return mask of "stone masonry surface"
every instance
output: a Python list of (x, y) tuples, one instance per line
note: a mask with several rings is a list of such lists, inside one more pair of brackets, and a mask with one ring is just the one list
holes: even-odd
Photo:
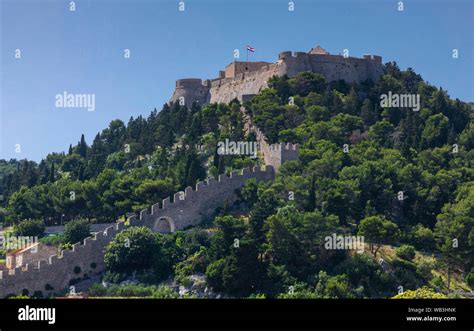
[(370, 79), (374, 81), (378, 80), (383, 73), (382, 58), (376, 55), (365, 55), (361, 58), (330, 54), (319, 46), (307, 52), (298, 52), (284, 51), (279, 54), (278, 61), (274, 63), (266, 62), (248, 62), (236, 61), (228, 65), (224, 70), (220, 71), (218, 78), (203, 80), (196, 78), (179, 79), (176, 83), (176, 88), (169, 102), (183, 102), (188, 106), (195, 102), (202, 104), (211, 103), (228, 103), (236, 98), (240, 101), (244, 101), (246, 95), (256, 95), (263, 89), (267, 87), (268, 80), (273, 76), (280, 76), (287, 75), (291, 77), (303, 71), (309, 71), (322, 74), (328, 81), (343, 80), (349, 83), (360, 82)]
[(52, 255), (46, 260), (39, 260), (13, 269), (0, 271), (0, 298), (13, 294), (26, 293), (30, 295), (40, 292), (45, 296), (66, 291), (74, 280), (102, 272), (105, 268), (104, 261), (104, 251), (107, 244), (120, 232), (130, 226), (146, 226), (155, 231), (170, 232), (198, 224), (213, 215), (217, 207), (227, 202), (233, 202), (236, 198), (235, 191), (244, 185), (248, 179), (254, 178), (258, 181), (266, 181), (273, 180), (275, 175), (274, 168), (268, 164), (264, 170), (256, 167), (252, 169), (246, 168), (240, 172), (234, 171), (229, 175), (219, 175), (218, 179), (210, 178), (205, 181), (196, 184), (195, 190), (191, 187), (187, 187), (184, 192), (179, 192), (174, 195), (173, 201), (169, 198), (151, 206), (151, 210), (143, 210), (138, 217), (134, 215), (128, 218), (127, 222), (122, 220), (108, 227), (104, 231), (94, 233), (92, 237), (85, 238), (83, 242), (74, 244), (71, 250), (63, 250), (57, 255)]

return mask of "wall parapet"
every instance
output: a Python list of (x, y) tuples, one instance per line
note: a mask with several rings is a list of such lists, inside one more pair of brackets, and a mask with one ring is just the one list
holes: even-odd
[(190, 105), (194, 100), (202, 104), (217, 102), (228, 103), (236, 98), (242, 102), (244, 95), (258, 94), (266, 86), (269, 79), (274, 75), (281, 76), (285, 75), (292, 76), (304, 71), (310, 71), (322, 74), (329, 81), (342, 79), (349, 83), (365, 81), (367, 79), (377, 80), (383, 73), (381, 56), (364, 54), (362, 58), (331, 54), (319, 46), (307, 52), (301, 52), (283, 51), (278, 54), (278, 59), (275, 63), (267, 62), (250, 62), (236, 61), (229, 64), (224, 70), (220, 70), (216, 78), (208, 80), (202, 80), (194, 78), (181, 79), (176, 82), (176, 88), (170, 102), (175, 102), (184, 97), (186, 105)]
[(294, 160), (298, 159), (299, 151), (299, 145), (297, 144), (280, 142), (275, 144), (269, 144), (266, 137), (262, 131), (255, 125), (253, 123), (245, 108), (241, 107), (241, 111), (243, 114), (245, 124), (244, 126), (247, 133), (252, 132), (255, 134), (257, 140), (259, 151), (263, 154), (263, 158), (266, 165), (271, 165), (277, 172), (282, 164), (287, 161)]
[[(273, 168), (269, 165), (263, 170), (257, 167), (244, 169), (232, 172), (229, 176), (225, 175), (219, 175), (218, 179), (211, 177), (195, 184), (195, 188), (186, 187), (184, 191), (177, 192), (172, 202), (169, 197), (141, 211), (139, 217), (134, 214), (130, 215), (126, 221), (120, 220), (101, 231), (93, 233), (80, 243), (75, 243), (71, 249), (62, 250), (59, 254), (50, 255), (46, 260), (40, 260), (21, 268), (6, 270), (0, 270), (0, 298), (11, 294), (15, 295), (27, 291), (29, 295), (39, 291), (45, 296), (55, 293), (64, 293), (73, 279), (105, 271), (104, 258), (104, 250), (108, 243), (119, 233), (128, 227), (137, 226), (146, 226), (153, 229), (160, 218), (168, 217), (175, 222), (173, 229), (182, 229), (190, 225), (200, 224), (202, 215), (211, 215), (217, 206), (216, 202), (223, 202), (227, 199), (236, 199), (235, 190), (243, 186), (247, 179), (254, 178), (258, 180), (273, 180), (275, 172)], [(184, 208), (188, 214), (183, 213)]]

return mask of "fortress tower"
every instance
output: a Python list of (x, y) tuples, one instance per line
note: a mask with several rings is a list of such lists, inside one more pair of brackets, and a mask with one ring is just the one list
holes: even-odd
[(342, 79), (349, 83), (359, 83), (368, 79), (375, 81), (379, 79), (383, 72), (382, 57), (375, 55), (365, 55), (361, 58), (330, 54), (323, 47), (318, 46), (307, 52), (298, 52), (284, 51), (279, 54), (278, 61), (274, 63), (266, 62), (255, 62), (235, 61), (219, 72), (218, 78), (205, 80), (190, 78), (176, 81), (176, 88), (169, 102), (183, 102), (189, 106), (195, 101), (201, 104), (217, 102), (227, 103), (236, 98), (243, 102), (250, 97), (257, 94), (263, 89), (267, 87), (268, 80), (273, 76), (280, 76), (287, 75), (291, 77), (303, 71), (310, 71), (322, 74), (328, 82)]
[(193, 78), (189, 78), (185, 79), (180, 79), (176, 81), (176, 85), (175, 90), (171, 99), (174, 102), (182, 102), (190, 107), (193, 102), (197, 102), (201, 104), (209, 103), (209, 80), (202, 81), (201, 79)]

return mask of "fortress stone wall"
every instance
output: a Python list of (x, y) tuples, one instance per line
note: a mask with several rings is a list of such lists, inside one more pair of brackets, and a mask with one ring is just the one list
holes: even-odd
[(342, 79), (349, 83), (358, 83), (368, 79), (375, 81), (383, 74), (382, 57), (375, 55), (365, 55), (361, 58), (347, 57), (340, 55), (331, 55), (319, 46), (307, 52), (296, 52), (284, 51), (279, 54), (278, 61), (274, 63), (262, 62), (246, 62), (236, 61), (227, 66), (225, 71), (220, 71), (218, 78), (209, 80), (193, 79), (183, 79), (177, 81), (175, 90), (169, 102), (177, 102), (181, 101), (187, 105), (191, 105), (195, 101), (201, 104), (212, 103), (227, 103), (236, 98), (242, 102), (246, 96), (258, 94), (261, 90), (267, 87), (268, 80), (273, 76), (280, 76), (287, 75), (291, 77), (303, 71), (310, 71), (322, 74), (328, 82)]
[(382, 64), (382, 60), (380, 56), (364, 55), (363, 58), (345, 57), (340, 55), (322, 54), (315, 54), (300, 52), (294, 53), (287, 51), (279, 54), (279, 75), (286, 74), (291, 77), (302, 71), (310, 71), (322, 74), (328, 82), (342, 79), (349, 83), (360, 82), (369, 79), (376, 81), (383, 74)]
[(201, 104), (205, 104), (210, 102), (209, 86), (210, 84), (208, 80), (203, 81), (197, 78), (188, 78), (186, 79), (181, 79), (176, 81), (175, 89), (173, 95), (171, 99), (175, 102), (180, 102), (180, 98), (182, 98), (183, 102), (189, 106), (195, 101)]
[(244, 106), (241, 110), (243, 114), (244, 122), (244, 129), (246, 133), (252, 132), (255, 134), (259, 149), (262, 156), (266, 165), (271, 165), (277, 172), (282, 164), (287, 161), (294, 160), (298, 159), (299, 153), (299, 145), (291, 143), (285, 143), (269, 144), (265, 136), (258, 127), (254, 125), (250, 117), (246, 114)]
[[(104, 250), (108, 243), (120, 232), (130, 226), (146, 226), (157, 232), (167, 233), (197, 225), (213, 216), (217, 207), (236, 201), (236, 190), (242, 187), (248, 179), (254, 178), (259, 181), (273, 180), (276, 172), (285, 161), (298, 159), (298, 145), (289, 143), (268, 144), (265, 135), (253, 124), (243, 108), (246, 132), (255, 132), (260, 152), (266, 165), (264, 172), (260, 168), (244, 169), (240, 172), (233, 172), (229, 175), (219, 175), (217, 179), (213, 178), (197, 183), (195, 189), (188, 187), (184, 191), (153, 205), (150, 210), (146, 209), (141, 211), (139, 216), (133, 215), (126, 221), (119, 221), (79, 243), (73, 245), (71, 250), (63, 250), (57, 255), (52, 255), (45, 259), (28, 259), (28, 264), (8, 270), (0, 270), (0, 298), (13, 294), (24, 294), (32, 295), (39, 291), (45, 296), (66, 291), (71, 285), (87, 276), (103, 272), (105, 268), (104, 259)], [(242, 71), (243, 65), (237, 64), (227, 72), (221, 71), (218, 78), (213, 80), (187, 79), (178, 80), (171, 101), (178, 102), (181, 97), (189, 105), (194, 101), (204, 104), (211, 102), (229, 102), (235, 98), (244, 101), (262, 90), (271, 76), (287, 74), (291, 76), (301, 71), (309, 70), (322, 73), (328, 80), (341, 79), (359, 81), (369, 78), (378, 78), (381, 73), (381, 57), (366, 57), (362, 59), (342, 59), (338, 57), (330, 57), (319, 48), (310, 54), (282, 52), (277, 63), (261, 63), (247, 66), (253, 70)]]
[(234, 61), (225, 68), (225, 74), (224, 78), (235, 78), (237, 74), (242, 74), (246, 72), (251, 72), (260, 70), (263, 67), (270, 65), (272, 63), (266, 62), (258, 62), (238, 61)]
[(16, 252), (10, 253), (6, 255), (6, 268), (9, 269), (14, 269), (12, 268), (23, 266), (37, 260), (50, 258), (49, 257), (57, 252), (57, 248), (50, 246), (38, 242), (36, 243)]
[(184, 192), (179, 192), (175, 194), (172, 201), (168, 198), (152, 206), (150, 210), (141, 211), (139, 217), (134, 215), (129, 218), (128, 222), (120, 221), (108, 227), (102, 232), (94, 233), (92, 237), (84, 239), (83, 243), (76, 243), (71, 250), (62, 250), (59, 255), (52, 255), (46, 260), (40, 260), (9, 270), (0, 271), (0, 298), (13, 294), (20, 294), (25, 291), (32, 296), (36, 291), (40, 291), (45, 296), (55, 293), (61, 293), (68, 289), (74, 282), (88, 275), (96, 274), (104, 271), (104, 250), (106, 246), (117, 234), (129, 226), (147, 226), (155, 231), (164, 232), (172, 232), (189, 226), (196, 225), (214, 215), (216, 207), (228, 202), (232, 202), (236, 200), (235, 190), (243, 186), (248, 179), (254, 178), (260, 181), (274, 180), (275, 172), (272, 166), (267, 165), (264, 171), (258, 168), (250, 169), (244, 169), (240, 172), (233, 172), (229, 175), (219, 175), (218, 179), (210, 178), (204, 182), (197, 183), (194, 190), (188, 186)]

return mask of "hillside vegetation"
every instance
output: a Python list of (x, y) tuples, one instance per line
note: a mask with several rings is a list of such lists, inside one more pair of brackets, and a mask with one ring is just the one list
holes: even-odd
[[(474, 125), (469, 104), (450, 99), (446, 91), (428, 84), (412, 70), (401, 71), (395, 63), (387, 63), (381, 81), (350, 85), (342, 81), (327, 83), (322, 75), (306, 72), (293, 77), (273, 77), (268, 87), (244, 105), (255, 124), (264, 132), (270, 143), (291, 142), (300, 144), (299, 160), (286, 162), (281, 168), (274, 183), (257, 183), (251, 180), (238, 192), (239, 200), (235, 205), (218, 207), (217, 216), (200, 227), (167, 235), (152, 233), (145, 229), (132, 229), (125, 235), (134, 240), (141, 259), (118, 248), (122, 234), (107, 249), (107, 279), (117, 283), (135, 273), (143, 283), (155, 284), (171, 276), (184, 285), (189, 284), (193, 274), (204, 274), (208, 285), (213, 291), (239, 297), (336, 298), (392, 297), (403, 291), (421, 289), (412, 296), (439, 292), (451, 297), (474, 286), (474, 177), (473, 167)], [(153, 112), (147, 117), (130, 118), (128, 125), (117, 119), (95, 137), (90, 147), (83, 138), (66, 153), (51, 153), (38, 164), (25, 160), (0, 161), (1, 182), (0, 189), (5, 201), (0, 211), (0, 221), (7, 225), (18, 224), (30, 218), (50, 225), (84, 219), (93, 222), (113, 221), (129, 213), (138, 211), (206, 177), (257, 164), (255, 159), (237, 155), (217, 155), (216, 146), (218, 141), (254, 141), (253, 133), (246, 136), (239, 102), (186, 107), (175, 104)], [(380, 96), (389, 92), (419, 94), (421, 103), (419, 112), (406, 108), (380, 108)], [(363, 254), (347, 249), (326, 249), (325, 239), (331, 235), (364, 236), (366, 246)]]

